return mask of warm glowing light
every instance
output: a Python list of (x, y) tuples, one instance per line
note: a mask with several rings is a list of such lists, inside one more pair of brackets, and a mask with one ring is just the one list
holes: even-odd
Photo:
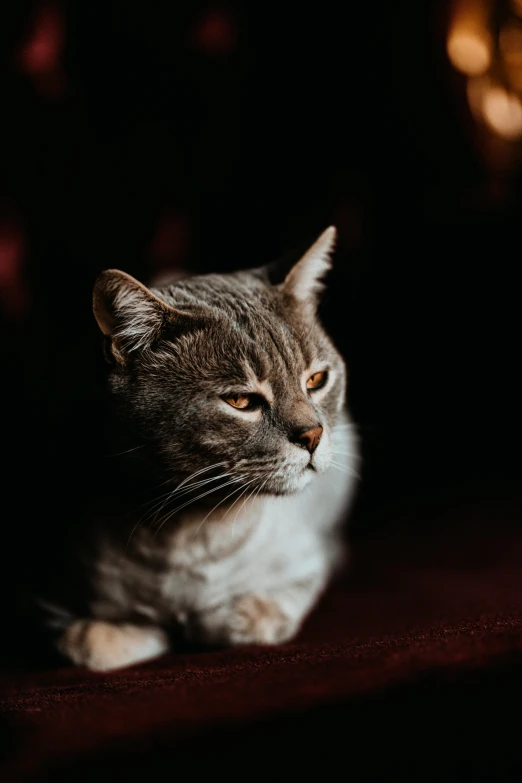
[(484, 91), (482, 99), (482, 111), (483, 117), (488, 126), (498, 135), (504, 138), (512, 140), (522, 136), (522, 104), (516, 95), (508, 93), (502, 86), (491, 86)]
[(512, 4), (513, 10), (516, 14), (522, 16), (522, 0), (512, 0)]
[(486, 40), (486, 37), (481, 38), (469, 32), (463, 31), (458, 31), (449, 37), (447, 45), (448, 55), (453, 65), (459, 70), (468, 75), (479, 75), (485, 72), (489, 68), (491, 61), (491, 51), (490, 42)]
[(492, 56), (492, 42), (488, 27), (489, 7), (486, 2), (479, 0), (461, 0), (456, 3), (447, 41), (447, 52), (450, 59), (455, 68), (468, 75), (475, 76), (482, 74), (490, 67)]

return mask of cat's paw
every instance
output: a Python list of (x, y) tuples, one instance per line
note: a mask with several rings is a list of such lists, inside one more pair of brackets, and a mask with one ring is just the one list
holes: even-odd
[(230, 603), (197, 616), (189, 631), (190, 636), (206, 643), (236, 645), (253, 644), (266, 645), (277, 644), (288, 640), (297, 630), (295, 621), (288, 617), (274, 600), (255, 594), (247, 594)]
[(119, 625), (93, 620), (80, 620), (71, 624), (66, 630), (59, 641), (58, 650), (79, 666), (84, 666), (95, 671), (107, 671), (132, 665), (161, 655), (168, 650), (168, 638), (162, 629), (151, 627), (141, 627), (129, 624)]
[(243, 639), (258, 644), (276, 644), (286, 640), (294, 631), (295, 625), (274, 600), (262, 597), (255, 594), (249, 594), (238, 599), (233, 606), (235, 617), (233, 631), (239, 642), (234, 643), (243, 643)]

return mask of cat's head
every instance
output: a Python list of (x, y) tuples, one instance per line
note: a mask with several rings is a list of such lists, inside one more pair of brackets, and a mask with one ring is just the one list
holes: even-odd
[(324, 472), (332, 461), (332, 436), (345, 397), (345, 367), (342, 359), (318, 321), (316, 310), (323, 277), (328, 270), (337, 231), (330, 226), (291, 269), (282, 275), (271, 266), (231, 274), (193, 276), (166, 287), (149, 289), (122, 271), (110, 270), (101, 273), (94, 287), (94, 314), (107, 343), (107, 354), (111, 364), (110, 387), (139, 444), (155, 452), (173, 475), (182, 476), (213, 466), (227, 480), (250, 485), (266, 493), (281, 494), (302, 490), (316, 474)]

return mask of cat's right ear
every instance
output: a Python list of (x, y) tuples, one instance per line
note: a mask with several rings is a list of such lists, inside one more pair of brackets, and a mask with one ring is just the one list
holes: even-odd
[(288, 260), (270, 265), (266, 268), (269, 281), (280, 289), (288, 301), (296, 303), (302, 307), (315, 309), (320, 294), (324, 287), (323, 279), (331, 267), (331, 257), (336, 241), (337, 232), (335, 226), (329, 226), (297, 261), (293, 261), (291, 266), (288, 265)]
[(158, 338), (166, 321), (170, 319), (173, 313), (172, 309), (138, 281), (126, 273), (119, 270), (111, 269), (103, 272), (96, 280), (93, 292), (93, 311), (100, 330), (108, 339), (111, 354), (117, 362), (123, 364), (129, 355), (150, 345)]

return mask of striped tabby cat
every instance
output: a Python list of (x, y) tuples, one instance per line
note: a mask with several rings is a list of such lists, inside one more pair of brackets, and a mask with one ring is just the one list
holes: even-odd
[(108, 370), (109, 399), (115, 422), (127, 437), (130, 481), (126, 484), (118, 472), (112, 476), (104, 510), (89, 522), (87, 538), (74, 533), (77, 552), (70, 555), (70, 579), (60, 582), (69, 598), (41, 602), (57, 635), (58, 649), (76, 664), (106, 671), (162, 655), (180, 634), (186, 639), (210, 645), (277, 644), (293, 638), (343, 557), (340, 527), (352, 495), (358, 448), (345, 406), (345, 363), (316, 318), (316, 306), (337, 232), (330, 226), (292, 268), (281, 276), (273, 266), (228, 274), (187, 277), (167, 286), (149, 289), (121, 270), (103, 271), (94, 287), (94, 315), (104, 338)]

